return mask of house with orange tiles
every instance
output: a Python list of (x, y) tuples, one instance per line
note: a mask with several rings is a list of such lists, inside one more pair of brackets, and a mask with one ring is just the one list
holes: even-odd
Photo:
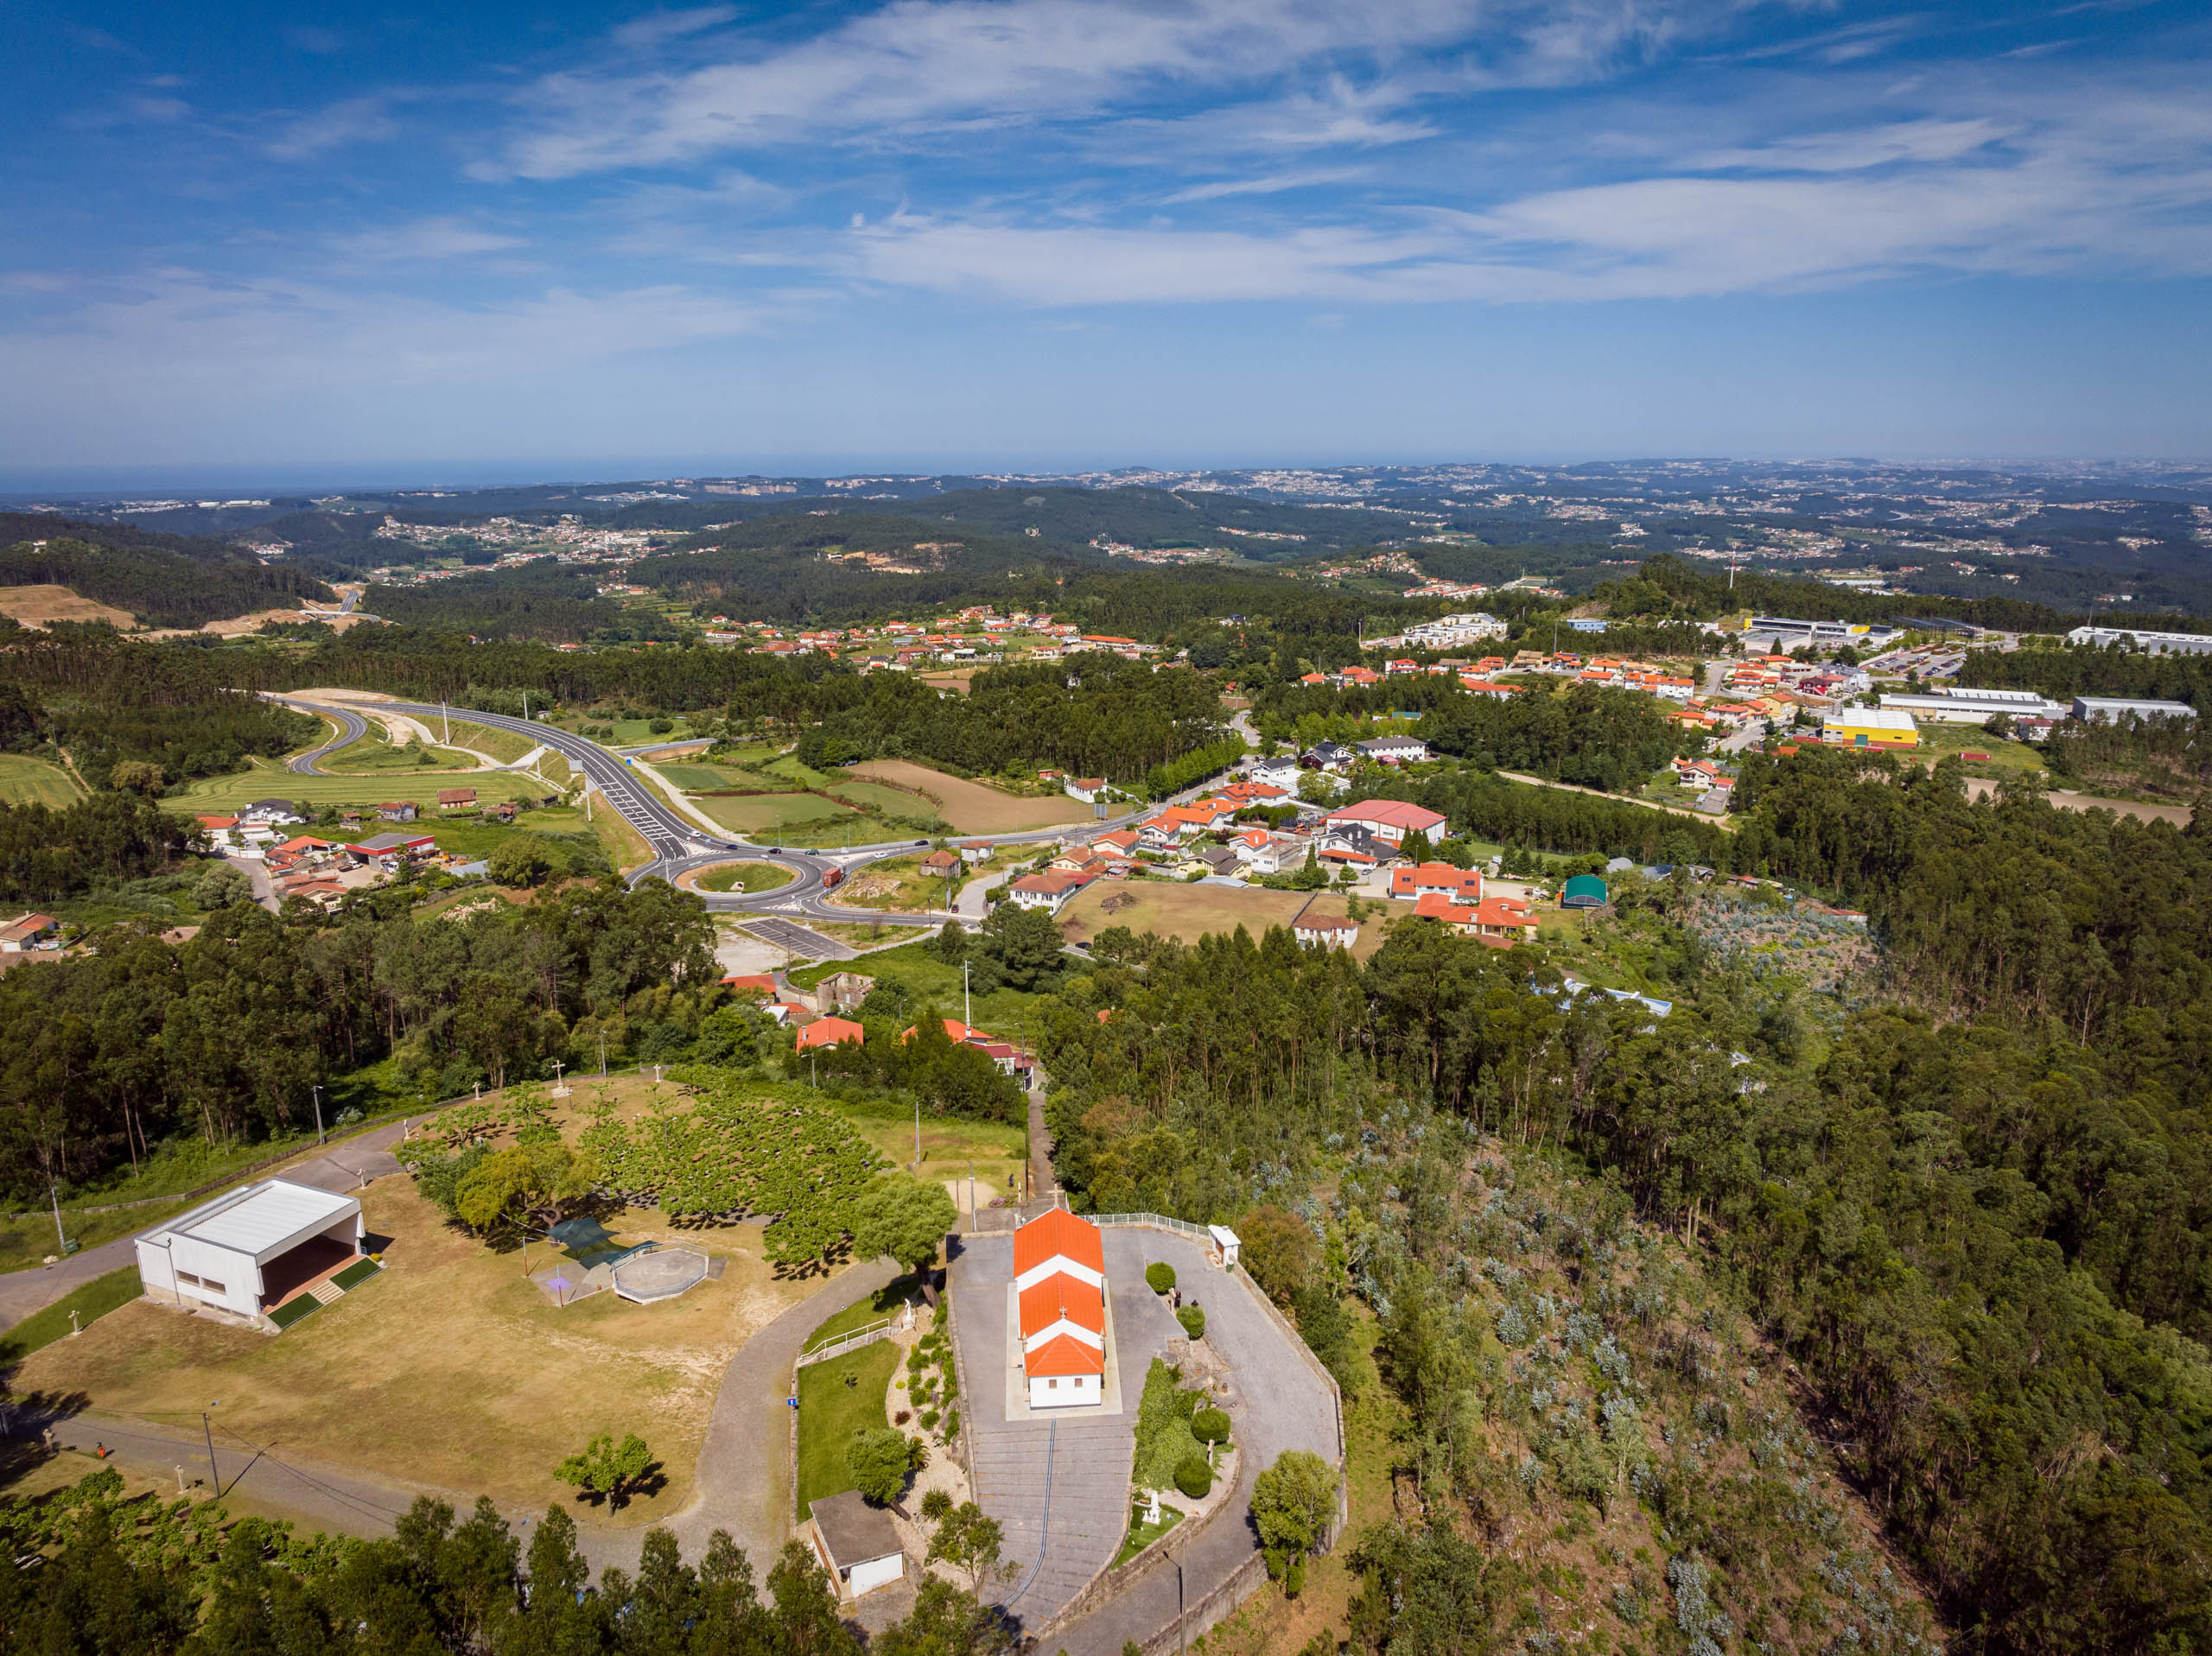
[(1014, 1283), (1018, 1304), (1023, 1372), (1032, 1410), (1099, 1405), (1103, 1405), (1107, 1367), (1105, 1301), (1106, 1283), (1102, 1234), (1095, 1224), (1057, 1208), (1017, 1229), (1014, 1240)]

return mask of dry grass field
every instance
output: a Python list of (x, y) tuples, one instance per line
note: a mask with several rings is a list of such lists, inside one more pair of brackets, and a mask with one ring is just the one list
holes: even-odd
[(1060, 929), (1070, 942), (1087, 942), (1115, 925), (1192, 943), (1204, 935), (1231, 932), (1241, 923), (1255, 937), (1271, 925), (1288, 925), (1308, 902), (1308, 893), (1249, 888), (1174, 884), (1164, 881), (1098, 881), (1075, 897), (1060, 913)]
[(910, 761), (877, 759), (850, 766), (847, 774), (916, 790), (936, 803), (938, 813), (958, 834), (973, 834), (1018, 832), (1090, 820), (1093, 808), (1063, 795), (1027, 797), (1011, 795), (982, 784), (956, 777)]
[[(757, 1229), (674, 1233), (656, 1212), (625, 1211), (605, 1221), (624, 1244), (679, 1234), (726, 1257), (725, 1274), (663, 1304), (639, 1307), (604, 1292), (561, 1310), (524, 1276), (519, 1253), (497, 1253), (445, 1221), (403, 1173), (376, 1181), (362, 1196), (366, 1226), (385, 1247), (386, 1272), (274, 1338), (137, 1301), (30, 1356), (16, 1378), (19, 1387), (81, 1391), (96, 1411), (166, 1419), (188, 1416), (218, 1396), (228, 1430), (295, 1452), (533, 1507), (574, 1500), (552, 1469), (595, 1433), (639, 1431), (662, 1463), (665, 1486), (610, 1519), (640, 1525), (674, 1513), (689, 1499), (706, 1424), (728, 1361), (744, 1342), (788, 1306), (821, 1286), (821, 1278), (779, 1278), (759, 1254)], [(543, 1242), (531, 1248), (533, 1266), (552, 1257)]]
[(42, 628), (55, 621), (79, 623), (105, 621), (121, 631), (135, 630), (139, 624), (131, 613), (83, 597), (65, 586), (47, 584), (0, 587), (0, 612), (27, 627)]

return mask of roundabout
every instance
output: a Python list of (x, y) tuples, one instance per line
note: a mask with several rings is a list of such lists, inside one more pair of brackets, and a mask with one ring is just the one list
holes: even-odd
[(736, 860), (705, 863), (681, 871), (673, 882), (678, 889), (704, 894), (756, 895), (781, 890), (795, 883), (798, 877), (794, 868), (778, 861)]

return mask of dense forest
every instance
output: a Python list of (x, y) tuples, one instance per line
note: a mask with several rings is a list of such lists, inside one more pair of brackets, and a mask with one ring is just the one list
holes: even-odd
[[(788, 1543), (760, 1578), (752, 1560), (718, 1529), (696, 1563), (685, 1563), (671, 1532), (656, 1526), (645, 1534), (637, 1576), (610, 1566), (594, 1584), (571, 1516), (556, 1505), (520, 1538), (487, 1499), (459, 1520), (450, 1504), (422, 1496), (381, 1539), (296, 1535), (289, 1526), (251, 1516), (231, 1520), (219, 1505), (161, 1507), (152, 1496), (124, 1500), (120, 1474), (103, 1469), (49, 1502), (0, 1512), (0, 1532), (14, 1558), (51, 1549), (51, 1564), (0, 1574), (0, 1647), (99, 1656), (370, 1656), (383, 1653), (463, 1656), (861, 1656), (863, 1645), (841, 1617), (834, 1585), (803, 1543)], [(1012, 1640), (971, 1595), (938, 1579), (922, 1589), (909, 1616), (871, 1641), (884, 1656), (1011, 1656)]]
[(162, 535), (123, 526), (74, 523), (18, 514), (0, 514), (0, 586), (59, 585), (82, 596), (128, 612), (149, 626), (188, 628), (269, 609), (296, 607), (302, 600), (335, 601), (330, 587), (304, 571), (283, 566), (264, 567), (250, 555), (224, 543)]
[(133, 766), (138, 773), (129, 786), (155, 786), (242, 770), (250, 755), (276, 756), (310, 741), (323, 728), (320, 721), (241, 692), (232, 666), (261, 657), (121, 641), (95, 633), (71, 638), (21, 635), (0, 648), (0, 744), (26, 752), (42, 741), (67, 752), (80, 777), (94, 788), (121, 785), (118, 766)]
[(111, 931), (99, 950), (0, 976), (0, 1191), (13, 1199), (36, 1194), (48, 1177), (82, 1187), (112, 1168), (137, 1163), (167, 1136), (257, 1139), (307, 1120), (311, 1084), (390, 1056), (417, 1092), (437, 1100), (556, 1057), (596, 1069), (602, 1036), (613, 1056), (634, 1048), (653, 1060), (753, 1050), (749, 1015), (723, 1014), (702, 904), (655, 881), (637, 890), (574, 883), (527, 907), (482, 911), (458, 923), (328, 917), (310, 910), (279, 917), (248, 904), (218, 910), (192, 939), (174, 947), (142, 929)]
[[(1459, 1285), (1505, 1271), (1497, 1240), (1484, 1247), (1480, 1142), (1573, 1151), (1628, 1196), (1644, 1221), (1696, 1246), (1803, 1367), (1866, 1486), (1975, 1648), (1993, 1651), (2144, 1650), (2206, 1637), (2212, 1553), (2212, 1361), (2172, 1326), (2204, 1327), (2200, 1151), (2165, 1161), (2189, 1131), (2145, 1132), (2138, 1076), (2103, 1074), (2093, 1051), (2018, 1010), (1940, 1029), (1921, 1013), (1878, 1010), (1846, 1025), (1816, 1062), (1786, 993), (1676, 952), (1681, 997), (1662, 1025), (1634, 1006), (1564, 999), (1541, 954), (1503, 955), (1421, 921), (1402, 924), (1369, 966), (1300, 952), (1283, 933), (1147, 948), (1141, 966), (1109, 966), (1064, 993), (1045, 1055), (1063, 1085), (1051, 1103), (1062, 1180), (1091, 1203), (1249, 1225), (1255, 1202), (1304, 1214), (1316, 1253), (1342, 1262), (1341, 1289), (1382, 1323), (1386, 1377), (1414, 1413), (1402, 1464), (1452, 1466), (1474, 1521), (1494, 1531), (1514, 1485), (1574, 1490), (1587, 1448), (1571, 1428), (1545, 1426), (1518, 1469), (1499, 1440), (1530, 1405), (1484, 1354), (1525, 1343), (1555, 1308), (1449, 1309)], [(1742, 1563), (1756, 1529), (1721, 1512), (1676, 1439), (1676, 1465), (1636, 1486), (1685, 1552)], [(1808, 1560), (1784, 1547), (1728, 1589), (1739, 1625), (1773, 1615)], [(1638, 1348), (1639, 1291), (1612, 1288), (1582, 1303), (1586, 1336)], [(1605, 1225), (1550, 1245), (1579, 1256), (1586, 1294), (1627, 1259), (1626, 1240)], [(1317, 1277), (1290, 1307), (1325, 1355), (1343, 1338), (1339, 1312)], [(1643, 1431), (1605, 1432), (1632, 1462), (1658, 1450)], [(1472, 1384), (1475, 1415), (1456, 1424), (1455, 1385)], [(1735, 1436), (1726, 1415), (1711, 1415), (1707, 1444)], [(1448, 1533), (1451, 1507), (1428, 1497), (1430, 1521)]]
[(1662, 553), (1643, 561), (1633, 578), (1599, 585), (1590, 595), (1608, 604), (1609, 612), (1632, 618), (1710, 618), (1738, 612), (1851, 622), (1884, 622), (1900, 617), (1941, 617), (2012, 631), (2051, 632), (2073, 624), (2067, 617), (2050, 606), (2006, 597), (1967, 598), (1923, 594), (1878, 595), (1859, 593), (1817, 581), (1789, 578), (1753, 571), (1738, 571), (1732, 582), (1726, 571), (1695, 564), (1676, 555)]

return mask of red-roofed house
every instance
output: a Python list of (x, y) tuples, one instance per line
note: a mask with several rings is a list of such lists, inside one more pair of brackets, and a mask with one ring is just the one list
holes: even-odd
[(1096, 1225), (1057, 1208), (1015, 1231), (1013, 1259), (1025, 1374), (1031, 1409), (1096, 1406), (1103, 1403), (1106, 1368), (1103, 1241)]
[(1441, 862), (1427, 862), (1415, 866), (1399, 866), (1391, 872), (1390, 895), (1395, 898), (1417, 901), (1427, 894), (1436, 893), (1455, 903), (1474, 903), (1482, 900), (1483, 876), (1478, 870), (1463, 870)]
[(1018, 907), (1040, 908), (1056, 915), (1072, 896), (1098, 877), (1094, 873), (1054, 872), (1024, 876), (1013, 881), (1007, 888), (1009, 898)]
[(799, 1030), (797, 1039), (797, 1050), (804, 1052), (811, 1049), (833, 1046), (849, 1042), (856, 1045), (864, 1044), (864, 1029), (857, 1022), (835, 1016), (820, 1018)]
[(1446, 819), (1442, 815), (1407, 802), (1370, 799), (1331, 812), (1325, 821), (1329, 828), (1356, 827), (1365, 828), (1374, 838), (1396, 847), (1411, 832), (1432, 834), (1444, 827)]
[(721, 980), (721, 986), (731, 989), (737, 993), (755, 995), (765, 999), (774, 999), (778, 992), (772, 976), (766, 974), (731, 974)]

